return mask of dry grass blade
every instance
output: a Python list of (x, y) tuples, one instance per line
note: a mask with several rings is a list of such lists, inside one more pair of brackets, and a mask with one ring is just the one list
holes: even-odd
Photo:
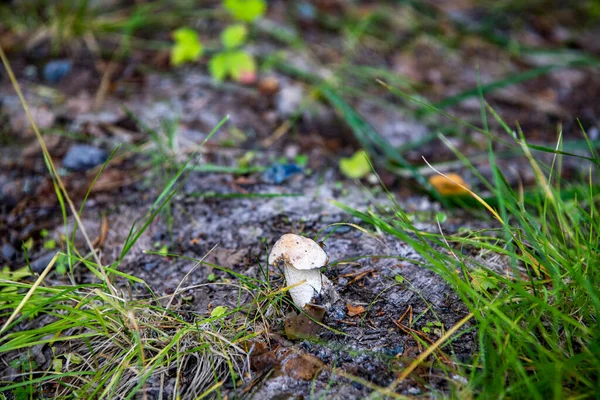
[(372, 383), (369, 381), (354, 375), (348, 373), (340, 368), (336, 368), (331, 372), (337, 375), (350, 380), (358, 383), (373, 390), (374, 392), (382, 394), (394, 399), (404, 400), (411, 399), (411, 397), (404, 396), (399, 394), (395, 392), (389, 388), (381, 387)]
[(53, 163), (49, 152), (41, 134), (32, 116), (21, 90), (20, 86), (15, 77), (9, 62), (1, 46), (0, 47), (0, 57), (18, 97), (40, 145), (53, 179), (55, 180), (68, 204), (70, 209), (93, 256), (104, 278), (105, 283), (114, 296), (116, 294), (116, 290), (108, 278), (98, 255), (82, 223), (77, 210), (68, 194), (64, 184), (61, 179)]
[(2, 334), (14, 320), (30, 298), (32, 297), (35, 291), (39, 286), (45, 278), (52, 268), (56, 262), (58, 258), (59, 253), (56, 253), (42, 273), (36, 280), (27, 293), (23, 298), (20, 303), (15, 309), (11, 315), (7, 320), (0, 330), (0, 334)]
[(426, 358), (442, 346), (453, 334), (470, 320), (474, 316), (473, 313), (470, 313), (462, 319), (450, 329), (431, 346), (425, 351), (416, 359), (400, 374), (396, 380), (389, 385), (388, 389), (392, 391), (418, 367)]
[(473, 197), (491, 213), (497, 221), (498, 220), (501, 224), (505, 223), (498, 213), (482, 198), (471, 190), (471, 189), (459, 182), (458, 182), (447, 175), (441, 172), (434, 167), (423, 157), (424, 162), (433, 170), (440, 175), (452, 182), (466, 191)]

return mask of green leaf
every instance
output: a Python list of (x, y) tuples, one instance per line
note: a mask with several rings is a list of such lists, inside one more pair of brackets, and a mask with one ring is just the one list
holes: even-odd
[(209, 63), (209, 70), (214, 79), (218, 81), (223, 81), (227, 76), (231, 76), (234, 80), (242, 82), (248, 82), (253, 81), (256, 77), (256, 64), (254, 59), (251, 55), (241, 51), (235, 51), (231, 52), (225, 52), (219, 53), (212, 57)]
[(61, 372), (63, 367), (63, 363), (62, 359), (58, 358), (54, 358), (52, 362), (52, 366), (55, 373), (57, 373), (57, 374)]
[(68, 359), (70, 364), (80, 365), (83, 361), (83, 358), (78, 355), (74, 353), (70, 353), (67, 355), (67, 359)]
[[(9, 280), (18, 281), (23, 278), (32, 275), (28, 267), (23, 267), (19, 269), (12, 271), (8, 266), (4, 266), (4, 267), (0, 269), (0, 280)], [(2, 290), (9, 289), (9, 287), (7, 287)]]
[(45, 241), (43, 244), (44, 249), (51, 250), (52, 250), (56, 247), (56, 243), (55, 240), (52, 239)]
[(238, 160), (238, 165), (243, 168), (245, 168), (249, 167), (256, 156), (256, 152), (254, 151), (246, 151)]
[(348, 158), (344, 158), (340, 159), (339, 163), (340, 171), (347, 177), (353, 179), (359, 179), (364, 177), (371, 171), (371, 167), (366, 152), (363, 150), (356, 152), (352, 157)]
[(221, 306), (217, 306), (217, 307), (213, 309), (211, 313), (211, 317), (213, 317), (218, 318), (224, 316), (227, 311), (227, 307)]
[(242, 24), (238, 24), (227, 27), (222, 33), (221, 36), (221, 40), (226, 49), (232, 49), (242, 45), (245, 41), (247, 36), (248, 31), (246, 26)]
[(23, 249), (30, 250), (33, 248), (34, 242), (32, 237), (29, 237), (22, 245)]
[(440, 224), (444, 224), (442, 223), (446, 222), (447, 218), (446, 214), (441, 212), (438, 212), (436, 215), (436, 219)]
[(159, 249), (157, 253), (164, 256), (168, 255), (168, 247), (166, 244)]
[(300, 166), (305, 168), (308, 162), (308, 156), (304, 154), (299, 154), (294, 157), (294, 162)]
[(210, 273), (207, 277), (207, 281), (210, 282), (214, 282), (216, 279), (216, 277), (214, 273)]
[(66, 255), (60, 255), (55, 265), (56, 272), (60, 275), (64, 275), (67, 271), (68, 264)]
[(256, 76), (256, 63), (253, 56), (245, 52), (240, 51), (236, 51), (229, 54), (229, 71), (233, 79), (240, 82), (244, 82), (253, 81)]
[(396, 282), (400, 283), (404, 283), (405, 279), (400, 275), (396, 275), (394, 278)]
[(481, 291), (485, 291), (489, 289), (498, 288), (497, 279), (494, 277), (489, 275), (485, 270), (481, 269), (477, 269), (471, 272), (471, 281), (472, 285), (476, 290)]
[(217, 81), (223, 81), (226, 77), (228, 73), (227, 54), (225, 53), (219, 53), (212, 57), (209, 63), (209, 71), (212, 77)]
[(189, 28), (180, 28), (173, 33), (173, 37), (175, 42), (171, 50), (171, 63), (176, 66), (188, 62), (197, 61), (201, 56), (203, 52), (203, 47), (199, 39), (197, 32)]
[(29, 400), (33, 394), (33, 390), (32, 385), (27, 386), (16, 387), (13, 393), (15, 400)]
[(224, 7), (231, 13), (233, 17), (239, 20), (244, 21), (251, 22), (265, 14), (267, 3), (263, 0), (224, 0)]
[(49, 234), (48, 230), (44, 229), (43, 228), (40, 232), (40, 236), (43, 238), (45, 238)]

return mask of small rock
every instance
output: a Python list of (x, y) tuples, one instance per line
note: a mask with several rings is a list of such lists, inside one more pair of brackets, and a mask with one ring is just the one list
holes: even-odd
[(304, 90), (302, 86), (297, 84), (298, 85), (291, 85), (283, 87), (278, 93), (276, 99), (276, 107), (281, 117), (285, 118), (294, 115), (298, 110), (300, 106), (305, 95)]
[(345, 318), (346, 316), (346, 310), (344, 305), (342, 304), (334, 304), (334, 305), (328, 312), (334, 319), (341, 320)]
[(344, 225), (332, 225), (334, 226), (329, 226), (323, 231), (325, 235), (327, 235), (331, 233), (340, 234), (344, 234), (350, 232), (351, 228), (350, 226)]
[(298, 16), (301, 21), (306, 23), (310, 23), (314, 22), (317, 16), (317, 11), (314, 5), (306, 1), (301, 1), (296, 5), (297, 13), (298, 11)]
[(5, 259), (10, 260), (11, 260), (15, 257), (16, 253), (16, 249), (9, 243), (4, 243), (2, 246), (2, 255)]
[(51, 84), (55, 84), (62, 80), (65, 76), (69, 74), (72, 68), (72, 62), (69, 60), (54, 60), (47, 63), (44, 68), (43, 72), (43, 76), (46, 82)]
[(278, 185), (282, 183), (292, 176), (300, 173), (304, 170), (301, 167), (294, 163), (286, 164), (282, 164), (276, 163), (271, 166), (264, 171), (262, 176), (264, 181), (268, 183), (272, 183)]
[(143, 266), (146, 272), (151, 272), (157, 268), (158, 266), (158, 262), (156, 262), (152, 261), (152, 262), (143, 263), (145, 264)]
[(71, 147), (63, 159), (62, 166), (74, 171), (85, 171), (105, 162), (108, 158), (107, 152), (94, 146), (77, 144)]
[(389, 356), (394, 357), (400, 354), (400, 355), (404, 353), (404, 346), (396, 343), (396, 344), (391, 345), (390, 347), (386, 347), (384, 350), (385, 354)]
[(421, 394), (421, 390), (419, 388), (415, 387), (412, 387), (407, 390), (407, 391), (410, 395), (414, 395), (415, 396)]
[(25, 67), (23, 72), (25, 77), (30, 80), (34, 80), (37, 79), (38, 74), (38, 70), (36, 66), (34, 65), (29, 65)]
[(30, 267), (33, 272), (37, 273), (41, 273), (48, 265), (52, 259), (54, 257), (55, 253), (50, 253), (40, 257), (32, 262), (31, 261)]

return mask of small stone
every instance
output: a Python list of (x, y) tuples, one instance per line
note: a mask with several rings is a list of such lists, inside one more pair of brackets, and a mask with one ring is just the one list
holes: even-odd
[(278, 185), (282, 183), (292, 176), (303, 172), (303, 168), (294, 163), (284, 164), (276, 163), (268, 168), (264, 171), (262, 177), (265, 182), (274, 184)]
[(44, 80), (51, 84), (55, 84), (62, 80), (65, 76), (69, 74), (72, 68), (72, 62), (69, 60), (54, 60), (47, 63), (44, 68), (43, 72)]
[(298, 110), (305, 96), (304, 88), (300, 85), (290, 85), (284, 87), (278, 92), (276, 100), (276, 107), (281, 117), (285, 118), (294, 115)]
[(336, 304), (329, 310), (328, 311), (333, 318), (339, 320), (343, 320), (346, 316), (346, 312), (345, 305)]
[(331, 233), (339, 234), (343, 234), (347, 233), (351, 231), (351, 227), (347, 225), (334, 225), (327, 227), (324, 231), (324, 235), (328, 235)]
[(10, 260), (12, 260), (16, 255), (16, 249), (9, 243), (4, 243), (2, 246), (2, 255), (5, 259)]
[(345, 278), (342, 277), (338, 278), (337, 283), (338, 286), (342, 287), (346, 286), (349, 281)]
[(300, 1), (296, 6), (297, 11), (299, 19), (304, 22), (314, 22), (317, 16), (317, 11), (314, 5), (306, 1)]
[(50, 253), (40, 257), (32, 262), (31, 261), (30, 267), (33, 272), (37, 273), (41, 273), (48, 265), (52, 259), (54, 257), (55, 253)]
[(144, 263), (144, 270), (147, 272), (151, 272), (157, 268), (158, 266), (158, 262), (155, 262), (154, 261), (150, 262)]
[(37, 79), (38, 73), (37, 67), (34, 65), (29, 65), (25, 67), (23, 72), (25, 77), (30, 80), (34, 80)]
[(67, 168), (74, 171), (85, 171), (90, 169), (105, 162), (108, 158), (107, 152), (94, 146), (78, 144), (71, 147), (63, 159), (63, 167)]
[(421, 394), (421, 390), (419, 388), (415, 387), (412, 387), (407, 390), (407, 392), (411, 395), (417, 395)]
[(404, 352), (404, 346), (396, 343), (384, 349), (385, 354), (389, 356), (394, 357), (398, 355), (402, 355)]

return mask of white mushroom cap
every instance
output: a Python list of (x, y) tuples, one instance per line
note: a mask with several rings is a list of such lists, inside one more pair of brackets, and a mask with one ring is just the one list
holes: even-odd
[(301, 308), (311, 301), (314, 295), (321, 293), (322, 283), (328, 279), (320, 273), (319, 268), (327, 264), (328, 260), (327, 254), (324, 251), (317, 243), (310, 239), (293, 234), (285, 234), (274, 245), (269, 256), (269, 262), (273, 264), (283, 260), (285, 277), (288, 286), (292, 286), (299, 282), (304, 281), (304, 283), (289, 290), (294, 303)]
[(324, 250), (314, 241), (308, 238), (293, 234), (285, 234), (274, 245), (269, 256), (269, 262), (275, 263), (281, 260), (299, 270), (308, 270), (322, 267), (327, 264), (328, 258)]

